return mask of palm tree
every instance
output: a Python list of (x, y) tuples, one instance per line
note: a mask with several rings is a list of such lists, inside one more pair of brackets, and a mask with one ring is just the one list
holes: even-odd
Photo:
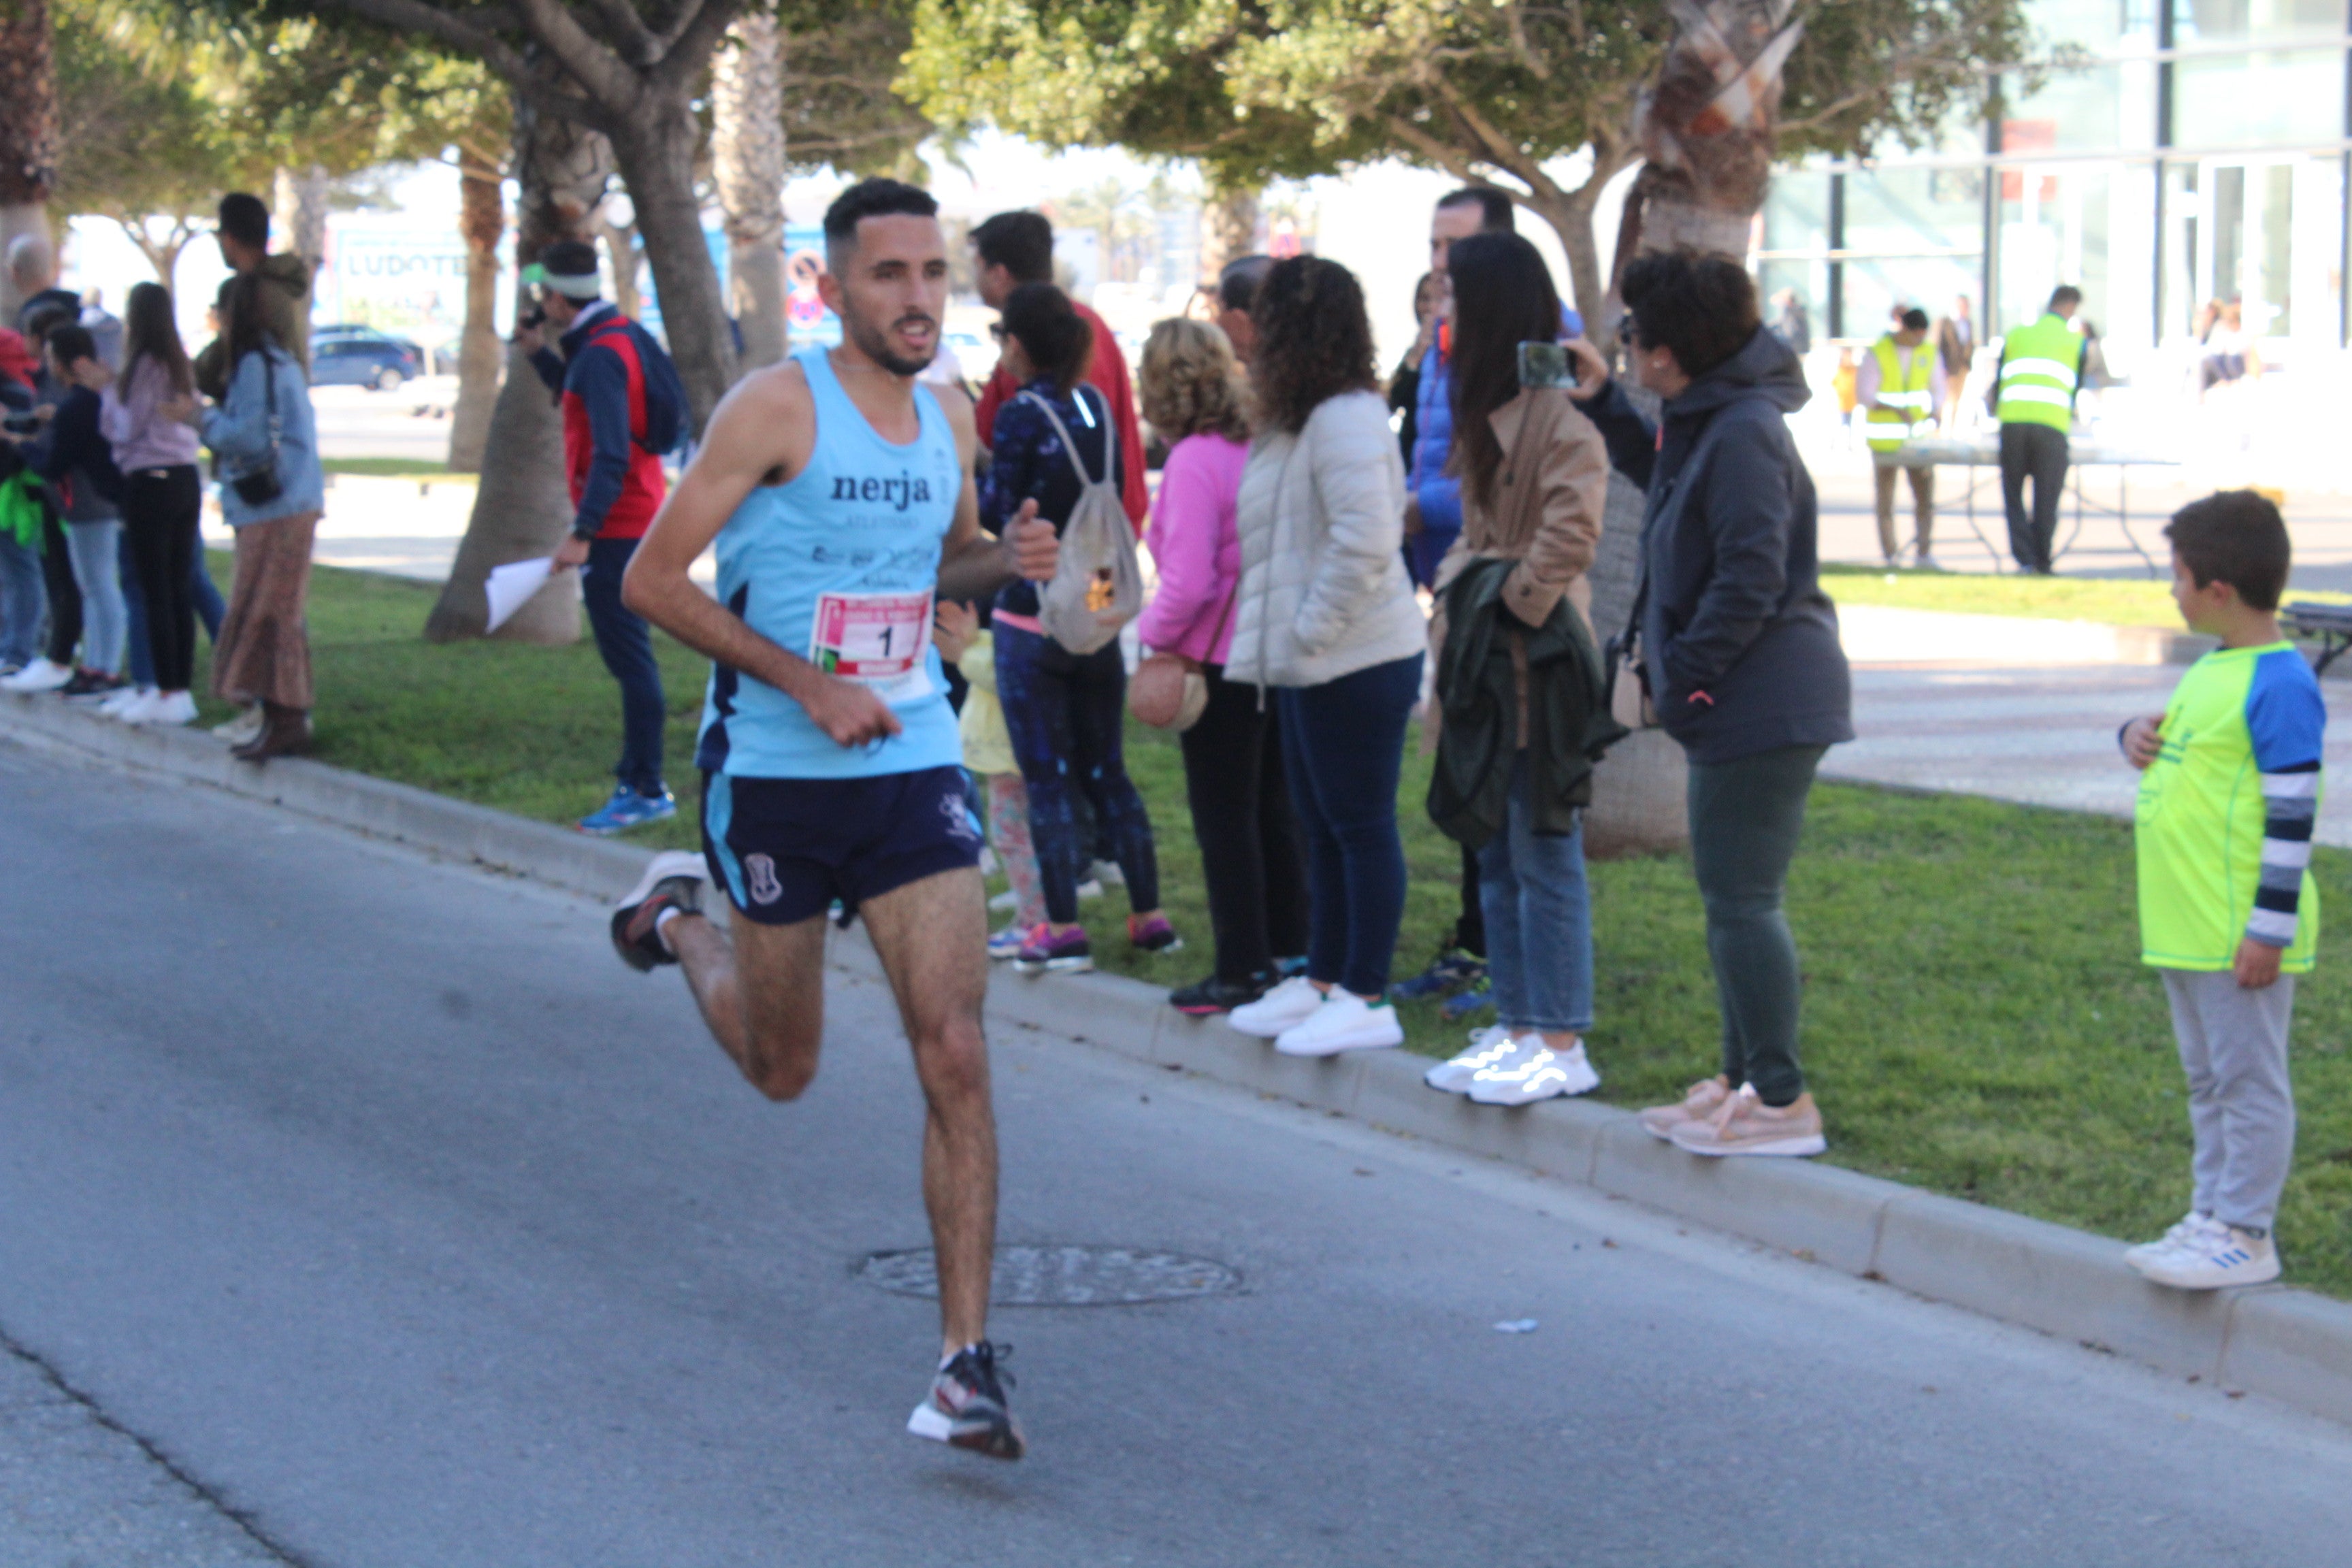
[[(56, 179), (58, 119), (50, 21), (46, 0), (0, 0), (0, 258), (22, 234), (49, 237), (46, 210)], [(0, 267), (0, 320), (11, 324), (22, 301), (4, 265)]]
[(785, 353), (782, 191), (786, 171), (782, 37), (773, 0), (755, 0), (736, 21), (713, 61), (711, 155), (729, 245), (730, 311), (743, 336), (742, 367), (747, 369), (778, 362)]

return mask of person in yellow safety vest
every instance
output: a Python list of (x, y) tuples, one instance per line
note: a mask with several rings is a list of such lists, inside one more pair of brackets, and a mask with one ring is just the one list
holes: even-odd
[(1900, 557), (1894, 514), (1898, 474), (1907, 472), (1915, 503), (1915, 561), (1922, 568), (1937, 569), (1931, 552), (1934, 504), (1934, 470), (1931, 464), (1898, 461), (1897, 451), (1911, 437), (1933, 435), (1945, 395), (1946, 381), (1937, 353), (1927, 343), (1929, 318), (1915, 306), (1900, 312), (1894, 330), (1882, 336), (1857, 367), (1857, 404), (1866, 411), (1864, 433), (1873, 455), (1878, 532), (1886, 564), (1895, 565)]
[[(2046, 311), (2037, 321), (2012, 329), (2004, 339), (1999, 368), (1990, 395), (2000, 426), (2000, 463), (2012, 554), (2022, 571), (2047, 575), (2053, 571), (2052, 552), (2069, 459), (2069, 441), (2074, 400), (2081, 382), (2084, 341), (2072, 324), (2083, 299), (2079, 289), (2063, 285), (2053, 292)], [(2026, 478), (2034, 480), (2033, 506), (2030, 517), (2023, 500)]]

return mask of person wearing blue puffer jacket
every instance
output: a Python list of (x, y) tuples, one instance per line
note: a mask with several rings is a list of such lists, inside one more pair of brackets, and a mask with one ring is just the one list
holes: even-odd
[[(1464, 521), (1459, 479), (1447, 471), (1454, 434), (1449, 364), (1452, 306), (1448, 265), (1451, 244), (1482, 232), (1516, 232), (1515, 207), (1509, 194), (1492, 186), (1464, 186), (1440, 198), (1433, 212), (1431, 233), (1431, 268), (1441, 287), (1440, 321), (1420, 365), (1414, 420), (1415, 437), (1409, 467), (1404, 552), (1409, 573), (1416, 587), (1433, 589), (1438, 565), (1457, 539)], [(1400, 999), (1427, 998), (1459, 992), (1464, 995), (1448, 1008), (1449, 1016), (1461, 1016), (1485, 1004), (1486, 942), (1475, 852), (1464, 848), (1462, 858), (1462, 907), (1456, 925), (1425, 970), (1391, 988)], [(1562, 337), (1581, 336), (1581, 317), (1563, 304)]]

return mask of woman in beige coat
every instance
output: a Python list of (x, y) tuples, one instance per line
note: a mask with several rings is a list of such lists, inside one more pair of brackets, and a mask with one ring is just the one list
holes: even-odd
[[(1461, 478), (1465, 525), (1436, 575), (1439, 595), (1474, 558), (1514, 560), (1501, 595), (1506, 616), (1528, 629), (1541, 626), (1565, 598), (1579, 616), (1590, 616), (1587, 573), (1597, 550), (1606, 496), (1608, 460), (1602, 437), (1561, 388), (1521, 386), (1519, 345), (1557, 341), (1562, 312), (1549, 269), (1535, 247), (1517, 234), (1484, 233), (1454, 243), (1449, 259), (1454, 291), (1452, 392), (1455, 437), (1448, 469)], [(1592, 1022), (1593, 973), (1590, 910), (1580, 833), (1538, 834), (1525, 756), (1527, 692), (1523, 674), (1519, 689), (1521, 755), (1514, 761), (1506, 828), (1478, 851), (1482, 904), (1497, 1024), (1461, 1056), (1431, 1070), (1427, 1081), (1485, 1103), (1510, 1105), (1588, 1091), (1599, 1085), (1580, 1039)]]

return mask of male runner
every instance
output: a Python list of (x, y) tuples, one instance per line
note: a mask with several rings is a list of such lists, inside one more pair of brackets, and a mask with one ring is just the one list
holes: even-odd
[[(940, 1286), (944, 1351), (932, 1390), (908, 1424), (913, 1433), (1009, 1460), (1024, 1452), (985, 1331), (995, 1219), (997, 1162), (982, 1010), (989, 973), (980, 830), (965, 803), (958, 731), (930, 636), (933, 599), (982, 600), (1011, 578), (1050, 579), (1059, 545), (1026, 504), (1000, 542), (981, 531), (972, 473), (977, 443), (968, 405), (948, 410), (915, 380), (937, 352), (950, 266), (933, 198), (905, 183), (872, 178), (845, 191), (824, 216), (827, 269), (817, 287), (845, 329), (839, 348), (811, 347), (739, 383), (713, 414), (699, 449), (640, 545), (623, 584), (627, 605), (714, 660), (697, 762), (704, 771), (703, 855), (662, 854), (612, 919), (614, 943), (633, 968), (677, 962), (716, 1039), (751, 1084), (774, 1100), (796, 1099), (815, 1075), (822, 1028), (824, 920), (834, 900), (863, 917), (897, 1000), (928, 1105), (922, 1177)], [(723, 884), (734, 911), (726, 932), (700, 913), (704, 881)], [(719, 598), (688, 582), (688, 565), (716, 540)]]

